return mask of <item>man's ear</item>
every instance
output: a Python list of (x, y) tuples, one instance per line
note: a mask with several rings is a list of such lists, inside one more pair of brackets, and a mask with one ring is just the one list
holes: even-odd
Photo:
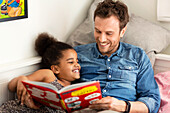
[(57, 65), (53, 65), (52, 64), (51, 69), (53, 72), (53, 73), (58, 74), (60, 73), (59, 67)]
[(120, 33), (120, 37), (123, 37), (126, 31), (127, 27), (126, 25), (121, 31)]

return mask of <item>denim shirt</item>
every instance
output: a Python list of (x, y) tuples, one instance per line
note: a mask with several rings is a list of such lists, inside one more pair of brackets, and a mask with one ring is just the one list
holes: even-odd
[(114, 97), (120, 100), (129, 101), (140, 101), (144, 103), (145, 103), (148, 108), (150, 113), (157, 113), (158, 110), (160, 105), (160, 95), (158, 86), (154, 78), (154, 74), (152, 66), (148, 57), (145, 52), (141, 48), (121, 42), (120, 42), (118, 50), (115, 52), (109, 57), (105, 55), (104, 57), (98, 50), (97, 45), (98, 44), (94, 43), (85, 45), (82, 45), (75, 47), (76, 52), (78, 53), (78, 57), (81, 68), (80, 75), (81, 73), (81, 82), (86, 81), (94, 81), (99, 80), (100, 82), (101, 90), (103, 98), (104, 97), (109, 96)]

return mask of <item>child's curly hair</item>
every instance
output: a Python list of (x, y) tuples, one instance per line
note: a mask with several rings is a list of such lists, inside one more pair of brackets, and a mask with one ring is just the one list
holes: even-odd
[(40, 55), (42, 57), (41, 66), (43, 68), (50, 69), (52, 65), (58, 65), (60, 64), (60, 60), (63, 56), (63, 53), (62, 52), (69, 49), (73, 49), (73, 47), (65, 43), (57, 41), (55, 38), (47, 33), (42, 33), (38, 35), (38, 37), (35, 42), (35, 50), (37, 51), (38, 55)]

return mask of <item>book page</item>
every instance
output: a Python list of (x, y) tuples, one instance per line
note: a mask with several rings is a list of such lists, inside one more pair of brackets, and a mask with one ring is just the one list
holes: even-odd
[(54, 90), (58, 92), (58, 89), (53, 85), (49, 83), (42, 82), (32, 81), (24, 80), (24, 82), (25, 82), (36, 85), (40, 86)]
[(60, 100), (61, 99), (56, 90), (57, 90), (57, 88), (51, 84), (49, 83), (42, 82), (30, 81), (25, 80), (23, 81), (22, 82), (27, 90), (28, 94), (29, 93), (33, 99), (42, 104), (53, 108), (56, 109), (61, 109), (59, 110), (64, 109), (65, 111), (65, 109), (62, 104)]
[(59, 93), (64, 92), (62, 91), (66, 91), (72, 89), (78, 88), (78, 87), (87, 85), (93, 83), (97, 82), (95, 81), (89, 81), (91, 82), (86, 82), (74, 84), (70, 85), (65, 87), (60, 90), (59, 89)]
[(99, 81), (90, 81), (92, 82), (87, 82), (76, 84), (71, 85), (65, 88), (63, 92), (63, 89), (62, 92), (60, 94), (61, 99), (62, 99), (65, 104), (65, 106), (67, 110), (69, 113), (75, 111), (80, 110), (86, 108), (94, 101), (101, 99), (102, 97), (100, 86), (100, 85)]

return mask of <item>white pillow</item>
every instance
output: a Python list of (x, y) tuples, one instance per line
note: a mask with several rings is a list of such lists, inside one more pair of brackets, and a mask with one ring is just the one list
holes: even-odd
[(166, 29), (147, 20), (141, 17), (137, 16), (133, 14), (131, 14), (129, 24), (128, 22), (127, 30), (124, 36), (122, 41), (126, 43), (127, 43), (140, 47), (144, 49), (146, 53), (149, 57), (152, 64), (153, 65), (154, 65), (155, 57), (155, 53), (159, 53), (165, 49), (167, 48), (170, 43), (170, 31)]
[(144, 49), (146, 53), (153, 51), (157, 53), (158, 53), (165, 49), (170, 43), (170, 31), (160, 26), (150, 22), (147, 20), (133, 14), (131, 14), (130, 20), (127, 27), (127, 30), (122, 41), (126, 43), (127, 43), (138, 46)]

